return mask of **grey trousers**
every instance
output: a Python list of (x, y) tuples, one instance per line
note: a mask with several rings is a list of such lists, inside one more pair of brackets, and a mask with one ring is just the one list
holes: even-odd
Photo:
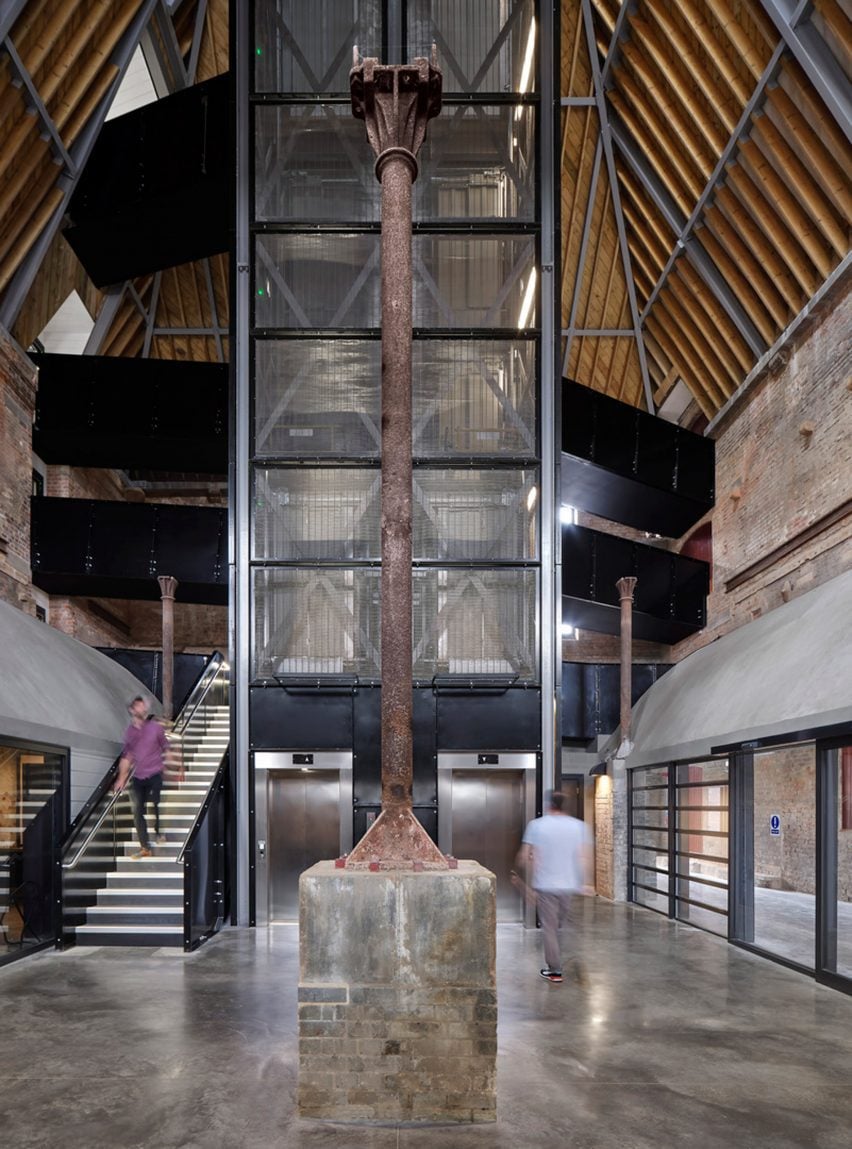
[(571, 926), (573, 922), (573, 894), (569, 891), (555, 891), (537, 890), (538, 915), (543, 934), (545, 963), (549, 969), (557, 971), (562, 971), (562, 959), (558, 933), (560, 926)]

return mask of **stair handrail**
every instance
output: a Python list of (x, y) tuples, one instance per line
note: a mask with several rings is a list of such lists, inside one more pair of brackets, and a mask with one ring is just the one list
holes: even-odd
[[(63, 869), (74, 869), (80, 858), (118, 800), (126, 791), (123, 789), (113, 791), (103, 811), (79, 848), (71, 861), (62, 861), (61, 865)], [(128, 781), (132, 775), (132, 769)]]
[(221, 672), (228, 668), (223, 655), (218, 651), (214, 651), (206, 667), (187, 699), (172, 727), (170, 733), (175, 736), (179, 736), (183, 733)]
[(189, 830), (183, 845), (176, 859), (176, 865), (182, 865), (185, 853), (193, 844), (208, 809), (212, 793), (221, 782), (222, 774), (229, 763), (230, 749), (230, 743), (225, 749), (204, 798)]

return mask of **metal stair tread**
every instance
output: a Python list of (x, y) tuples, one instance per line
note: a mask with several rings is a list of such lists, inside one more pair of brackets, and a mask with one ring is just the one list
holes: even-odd
[(122, 932), (131, 933), (142, 932), (146, 933), (153, 932), (160, 933), (183, 934), (183, 926), (150, 924), (144, 925), (126, 925), (118, 926), (106, 924), (87, 925), (75, 926), (77, 935), (85, 931), (115, 933), (119, 928)]

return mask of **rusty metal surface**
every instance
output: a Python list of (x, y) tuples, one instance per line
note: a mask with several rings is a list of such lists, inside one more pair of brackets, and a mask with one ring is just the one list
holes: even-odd
[(634, 591), (637, 581), (634, 576), (620, 578), (616, 584), (619, 593), (621, 610), (620, 627), (621, 642), (620, 647), (620, 734), (622, 742), (629, 739), (631, 722), (632, 702), (632, 615)]
[(345, 869), (370, 869), (385, 870), (420, 867), (431, 870), (451, 868), (448, 861), (429, 836), (409, 806), (395, 806), (383, 810), (371, 827), (346, 859)]
[(446, 862), (412, 812), (413, 763), (412, 758), (412, 443), (411, 354), (412, 328), (411, 186), (417, 175), (416, 154), (425, 137), (427, 120), (440, 112), (442, 77), (434, 62), (421, 58), (402, 66), (383, 66), (373, 58), (355, 65), (350, 74), (353, 116), (365, 121), (368, 139), (377, 157), (376, 174), (381, 183), (382, 414), (381, 466), (381, 654), (382, 676), (381, 723), (382, 769), (382, 813), (347, 861), (347, 865), (392, 865), (420, 863), (446, 867)]
[(160, 587), (162, 606), (162, 700), (163, 716), (167, 719), (173, 719), (174, 647), (174, 603), (178, 580), (171, 576), (158, 576), (158, 582)]

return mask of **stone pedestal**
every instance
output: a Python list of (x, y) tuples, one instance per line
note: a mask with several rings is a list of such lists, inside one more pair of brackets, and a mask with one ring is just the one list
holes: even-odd
[(300, 878), (299, 1115), (332, 1120), (406, 1122), (488, 1122), (496, 1120), (496, 1086), (495, 877), (477, 863), (461, 861), (456, 870), (415, 872), (411, 870), (348, 871), (322, 861), (305, 872)]

